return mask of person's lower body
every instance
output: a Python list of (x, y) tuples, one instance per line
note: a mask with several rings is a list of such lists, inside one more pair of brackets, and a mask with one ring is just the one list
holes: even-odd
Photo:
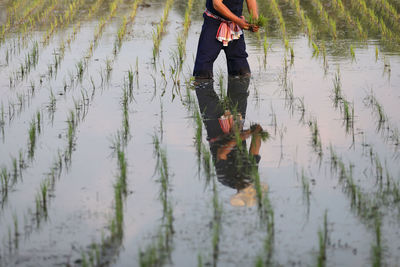
[(193, 73), (195, 79), (213, 79), (213, 65), (221, 50), (224, 50), (226, 56), (228, 72), (228, 76), (250, 76), (250, 68), (247, 59), (248, 55), (246, 52), (246, 47), (243, 33), (240, 38), (229, 42), (228, 46), (223, 46), (222, 42), (217, 40), (216, 36), (220, 23), (218, 20), (204, 16), (204, 22), (200, 36), (198, 46), (196, 58)]

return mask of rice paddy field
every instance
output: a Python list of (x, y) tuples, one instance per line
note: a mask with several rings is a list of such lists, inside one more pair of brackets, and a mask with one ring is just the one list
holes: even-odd
[[(238, 190), (217, 174), (217, 162), (207, 138), (206, 119), (200, 110), (199, 101), (203, 88), (191, 77), (206, 1), (179, 0), (0, 0), (0, 266), (400, 266), (400, 1), (393, 0), (258, 0), (259, 11), (267, 20), (258, 33), (245, 31), (248, 59), (252, 71), (247, 94), (241, 98), (245, 105), (244, 129), (262, 127), (263, 135), (259, 148), (260, 161), (251, 174), (247, 201), (234, 202)], [(221, 101), (226, 101), (229, 85), (225, 57), (222, 51), (214, 65), (214, 79), (207, 84)], [(240, 131), (232, 134), (240, 139)]]

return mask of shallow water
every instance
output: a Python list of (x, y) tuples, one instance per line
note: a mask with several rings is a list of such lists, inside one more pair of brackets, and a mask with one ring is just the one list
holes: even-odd
[[(18, 158), (20, 150), (27, 165), (5, 195), (3, 190), (0, 217), (0, 266), (43, 266), (66, 265), (82, 265), (83, 254), (88, 262), (92, 244), (107, 244), (101, 252), (101, 264), (116, 266), (140, 266), (139, 255), (151, 244), (156, 243), (165, 225), (160, 197), (161, 187), (153, 139), (156, 135), (167, 156), (169, 175), (168, 202), (173, 211), (173, 233), (170, 241), (171, 252), (163, 264), (173, 266), (197, 266), (200, 257), (204, 265), (237, 266), (255, 265), (258, 256), (265, 255), (264, 242), (267, 236), (267, 227), (260, 217), (257, 205), (249, 207), (233, 207), (229, 201), (237, 190), (222, 185), (213, 174), (209, 183), (202, 163), (198, 163), (196, 147), (196, 123), (194, 112), (199, 109), (193, 84), (190, 80), (202, 22), (203, 2), (194, 3), (186, 46), (186, 56), (180, 76), (180, 87), (174, 87), (171, 77), (172, 56), (177, 50), (177, 36), (182, 31), (186, 2), (175, 0), (169, 13), (161, 40), (159, 57), (153, 62), (153, 33), (164, 11), (164, 1), (145, 1), (138, 9), (133, 23), (129, 24), (120, 50), (114, 55), (114, 43), (124, 15), (128, 15), (134, 1), (121, 1), (114, 17), (107, 22), (80, 81), (77, 77), (77, 63), (85, 58), (101, 18), (109, 13), (108, 1), (88, 20), (88, 7), (96, 1), (84, 1), (78, 15), (67, 27), (56, 30), (47, 46), (40, 41), (48, 25), (39, 25), (28, 34), (26, 46), (18, 38), (22, 33), (10, 32), (0, 47), (0, 104), (4, 106), (5, 118), (0, 137), (0, 168), (5, 168), (12, 174), (12, 157)], [(316, 265), (319, 251), (318, 231), (323, 229), (325, 211), (327, 215), (327, 229), (326, 266), (358, 266), (373, 265), (372, 247), (376, 244), (376, 217), (381, 220), (382, 266), (396, 266), (400, 265), (399, 199), (391, 199), (394, 184), (399, 185), (399, 144), (395, 142), (400, 120), (397, 106), (400, 100), (399, 51), (373, 36), (366, 41), (353, 40), (350, 33), (342, 33), (335, 42), (324, 36), (326, 47), (326, 65), (321, 54), (315, 56), (308, 37), (302, 32), (295, 11), (283, 0), (280, 5), (285, 18), (289, 41), (294, 51), (293, 63), (281, 37), (278, 21), (270, 19), (267, 31), (268, 51), (265, 59), (262, 34), (245, 33), (250, 66), (252, 70), (244, 129), (257, 122), (271, 137), (261, 144), (258, 171), (261, 183), (268, 186), (268, 196), (274, 215), (272, 266), (303, 266)], [(139, 73), (134, 78), (133, 97), (129, 104), (129, 139), (124, 149), (128, 167), (127, 193), (123, 200), (123, 235), (109, 243), (111, 222), (115, 216), (116, 203), (115, 186), (119, 173), (117, 158), (112, 147), (117, 132), (122, 130), (122, 101), (123, 89), (130, 69)], [(340, 169), (333, 170), (331, 148), (341, 159), (347, 171), (352, 168), (352, 178), (365, 203), (371, 204), (374, 214), (363, 215), (352, 204), (349, 184), (340, 175)], [(36, 198), (59, 156), (63, 159), (60, 175), (56, 175), (48, 194), (47, 214), (36, 214)], [(348, 130), (340, 106), (334, 107), (334, 79), (339, 72), (342, 96), (354, 106), (354, 120)], [(21, 81), (9, 82), (31, 50), (34, 39), (39, 43), (38, 64)], [(74, 29), (79, 20), (81, 24), (56, 73), (50, 76), (48, 71), (61, 44)], [(214, 66), (214, 90), (220, 95), (220, 75), (225, 93), (228, 82), (225, 58), (221, 53)], [(213, 250), (213, 232), (216, 224), (213, 200), (213, 180), (216, 186), (217, 198), (222, 207), (217, 258)], [(34, 156), (29, 160), (29, 126), (41, 111), (41, 132), (37, 134)], [(77, 123), (70, 161), (64, 159), (68, 149), (68, 122), (71, 109), (80, 119)], [(380, 125), (376, 107), (367, 104), (371, 91), (383, 109), (387, 119)], [(313, 146), (310, 124), (318, 124), (320, 145)], [(314, 22), (320, 21), (309, 2), (303, 6)], [(260, 10), (268, 17), (273, 16), (267, 3), (260, 3)], [(302, 169), (310, 185), (309, 194), (303, 192)], [(201, 142), (208, 151), (207, 133), (203, 123)], [(376, 178), (378, 162), (382, 165), (382, 183)], [(55, 110), (49, 108), (52, 91), (56, 100)], [(107, 59), (114, 61), (107, 81)], [(74, 104), (82, 104), (82, 91), (86, 105), (76, 109)], [(351, 58), (350, 45), (354, 46), (355, 58)], [(5, 56), (8, 49), (10, 59), (7, 65)], [(21, 49), (11, 49), (19, 41)], [(0, 6), (7, 5), (7, 1), (0, 1)], [(319, 46), (322, 37), (316, 39)]]

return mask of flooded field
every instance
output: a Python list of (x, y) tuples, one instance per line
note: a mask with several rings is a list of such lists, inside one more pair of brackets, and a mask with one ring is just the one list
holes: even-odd
[[(245, 32), (252, 78), (228, 77), (223, 51), (214, 64), (214, 80), (194, 81), (192, 74), (198, 39), (203, 21), (205, 1), (160, 0), (0, 0), (0, 266), (359, 266), (400, 266), (400, 57), (400, 2), (396, 0), (258, 0), (259, 11), (268, 21), (259, 33)], [(224, 135), (218, 119), (228, 108), (236, 119)], [(233, 157), (233, 164), (224, 164), (224, 157)]]

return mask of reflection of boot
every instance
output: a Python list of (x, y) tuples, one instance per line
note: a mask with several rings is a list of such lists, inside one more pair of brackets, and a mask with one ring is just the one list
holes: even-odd
[[(254, 185), (251, 185), (239, 191), (238, 192), (230, 198), (230, 204), (235, 207), (244, 206), (250, 207), (255, 205), (256, 203), (256, 191)], [(268, 188), (267, 184), (262, 184), (261, 187), (262, 193), (267, 192)]]

